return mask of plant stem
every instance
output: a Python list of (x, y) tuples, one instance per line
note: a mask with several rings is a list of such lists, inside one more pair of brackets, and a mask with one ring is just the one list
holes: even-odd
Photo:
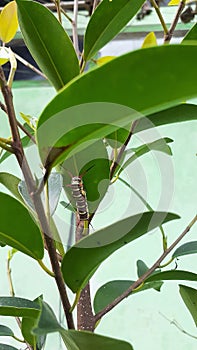
[(165, 22), (160, 10), (159, 6), (158, 5), (155, 0), (150, 0), (151, 4), (154, 8), (159, 18), (159, 19), (164, 31), (164, 34), (167, 35), (168, 33), (168, 29)]
[(41, 76), (45, 79), (47, 79), (47, 77), (37, 68), (28, 62), (20, 56), (18, 54), (14, 53), (15, 56), (17, 60), (21, 62), (24, 65), (36, 73)]
[(166, 33), (165, 34), (164, 39), (164, 43), (169, 43), (172, 37), (177, 24), (181, 14), (185, 6), (185, 4), (186, 0), (182, 0), (179, 4), (177, 11), (177, 12), (173, 21), (170, 27), (168, 32)]
[(44, 264), (42, 260), (38, 260), (38, 262), (41, 267), (46, 273), (52, 277), (55, 277), (54, 273), (48, 269), (46, 265)]
[[(90, 284), (88, 281), (88, 283), (83, 289), (80, 294), (80, 296), (77, 305), (77, 329), (80, 330), (84, 330), (93, 332), (94, 328), (94, 317), (92, 309), (91, 301), (90, 288)], [(76, 231), (76, 242), (80, 240), (83, 236), (84, 228), (84, 223), (85, 222), (81, 221), (80, 222), (77, 226)]]
[(78, 35), (77, 26), (78, 10), (78, 0), (74, 0), (73, 15), (72, 27), (73, 39), (73, 43), (77, 56), (79, 55), (79, 48)]
[(13, 102), (11, 89), (7, 86), (4, 74), (1, 66), (0, 68), (0, 84), (6, 107), (13, 140), (13, 146), (15, 153), (16, 158), (21, 169), (27, 186), (28, 191), (33, 201), (34, 206), (36, 211), (41, 230), (44, 234), (45, 241), (48, 251), (52, 267), (55, 277), (56, 282), (59, 292), (63, 306), (69, 329), (74, 329), (74, 324), (72, 315), (69, 311), (71, 306), (68, 298), (64, 281), (61, 272), (58, 259), (57, 258), (55, 245), (50, 228), (50, 226), (47, 220), (45, 213), (40, 195), (37, 191), (37, 187), (26, 159), (20, 138)]
[(161, 263), (166, 257), (182, 239), (190, 230), (192, 226), (196, 223), (197, 219), (197, 215), (196, 215), (185, 229), (180, 235), (165, 251), (152, 266), (148, 271), (147, 271), (136, 281), (124, 292), (111, 303), (109, 304), (94, 316), (94, 320), (95, 324), (105, 315), (110, 311), (123, 300), (127, 297), (137, 288), (159, 267)]

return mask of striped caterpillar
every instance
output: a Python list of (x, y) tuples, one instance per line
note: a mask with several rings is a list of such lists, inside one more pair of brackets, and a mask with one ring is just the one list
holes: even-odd
[(73, 176), (71, 182), (72, 195), (76, 202), (76, 206), (80, 221), (85, 221), (89, 219), (89, 215), (87, 201), (86, 194), (83, 188), (83, 183), (81, 177), (77, 176)]

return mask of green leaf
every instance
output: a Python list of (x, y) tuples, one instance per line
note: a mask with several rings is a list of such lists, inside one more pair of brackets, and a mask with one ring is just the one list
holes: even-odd
[(0, 336), (11, 336), (11, 338), (14, 334), (12, 330), (8, 327), (3, 325), (0, 325)]
[(42, 237), (39, 229), (31, 217), (28, 211), (19, 201), (8, 195), (4, 193), (0, 193), (0, 241), (1, 241), (22, 252), (28, 255), (37, 260), (42, 259), (44, 254), (44, 250)]
[[(197, 78), (196, 62), (197, 46), (187, 45), (166, 45), (134, 51), (120, 57), (114, 59), (98, 68), (87, 73), (77, 78), (70, 84), (63, 88), (47, 106), (41, 115), (38, 122), (37, 137), (40, 155), (43, 162), (52, 165), (65, 152), (65, 157), (83, 142), (103, 137), (120, 128), (130, 124), (135, 119), (152, 114), (179, 104), (184, 100), (197, 96), (196, 84)], [(188, 120), (186, 116), (182, 114), (180, 118), (172, 114), (168, 117), (165, 112), (164, 123), (168, 123), (179, 121), (179, 119)], [(187, 57), (190, 57), (190, 68), (194, 74), (183, 74), (188, 68)], [(116, 106), (114, 115), (110, 109), (111, 116), (108, 116), (109, 106), (113, 104)], [(146, 71), (142, 69), (145, 61), (148, 68)], [(161, 125), (160, 119), (160, 114), (158, 114), (158, 119), (156, 124)], [(129, 116), (125, 106), (131, 108)], [(160, 66), (165, 66), (165, 69), (161, 71)], [(177, 64), (177, 57), (179, 57), (179, 64)], [(49, 152), (51, 147), (55, 147)], [(166, 88), (170, 85), (170, 89)]]
[[(54, 213), (57, 207), (62, 189), (63, 182), (62, 181), (62, 176), (58, 173), (51, 173), (48, 179), (48, 193), (49, 201), (50, 215), (52, 216)], [(24, 201), (31, 210), (35, 210), (34, 205), (30, 196), (28, 192), (27, 187), (25, 181), (21, 181), (18, 185), (18, 189)], [(42, 192), (41, 196), (43, 204), (44, 206), (46, 202), (46, 201), (44, 192), (43, 194)], [(39, 179), (39, 183), (41, 183), (42, 179)]]
[(186, 286), (182, 285), (178, 286), (180, 287), (179, 291), (182, 298), (192, 317), (194, 321), (196, 326), (197, 326), (197, 290), (193, 288)]
[(172, 258), (178, 258), (176, 257), (192, 254), (196, 254), (197, 252), (197, 241), (190, 241), (192, 242), (188, 242), (182, 245), (176, 249), (172, 256)]
[[(137, 263), (137, 273), (139, 278), (145, 273), (149, 270), (149, 268), (142, 260), (138, 260)], [(142, 288), (141, 287), (139, 291), (144, 290), (144, 288), (148, 283), (148, 285), (152, 283), (160, 283), (155, 286), (149, 288), (153, 288), (157, 291), (160, 291), (161, 287), (163, 284), (163, 282), (161, 281), (156, 281), (156, 282), (145, 283), (145, 284)], [(156, 270), (158, 271), (153, 272), (153, 274), (160, 272), (160, 270)], [(147, 289), (146, 287), (145, 289)]]
[(70, 330), (68, 331), (61, 331), (61, 334), (63, 338), (65, 333), (66, 332), (70, 339), (74, 342), (75, 346), (75, 347), (72, 346), (68, 347), (68, 350), (102, 350), (100, 349), (109, 350), (133, 350), (133, 347), (129, 343), (122, 340), (112, 338), (103, 336), (89, 332), (81, 331)]
[[(103, 261), (118, 249), (141, 236), (165, 222), (178, 218), (178, 215), (161, 212), (146, 212), (122, 220), (102, 229), (83, 239), (68, 250), (63, 259), (62, 264), (62, 271), (64, 279), (66, 283), (72, 291), (76, 293), (78, 291), (84, 286), (87, 281), (94, 273), (101, 263)], [(69, 269), (71, 265), (73, 269)]]
[(106, 148), (101, 140), (99, 140), (84, 150), (67, 159), (61, 166), (61, 173), (63, 176), (63, 187), (68, 197), (74, 208), (76, 208), (76, 204), (73, 197), (70, 185), (71, 181), (71, 176), (76, 176), (80, 175), (82, 177), (83, 185), (84, 189), (86, 193), (89, 213), (94, 213), (104, 196), (105, 195), (110, 182), (109, 177), (110, 170), (108, 156)]
[(158, 126), (173, 123), (178, 123), (188, 121), (197, 120), (197, 105), (191, 104), (181, 104), (174, 107), (168, 108), (161, 111), (149, 115), (148, 118), (143, 118), (139, 119), (137, 124), (135, 128), (134, 129), (134, 133), (138, 133), (138, 132), (152, 128), (156, 126)]
[(28, 317), (24, 317), (22, 318), (21, 327), (21, 331), (24, 338), (28, 343), (34, 347), (35, 347), (35, 343), (36, 345), (38, 350), (41, 350), (46, 340), (46, 335), (44, 334), (37, 336), (34, 335), (32, 331), (36, 326), (40, 317), (41, 312), (42, 308), (42, 302), (41, 304), (42, 297), (39, 297), (33, 301), (39, 304), (40, 304), (40, 311), (37, 316), (38, 317), (33, 318)]
[(0, 350), (18, 350), (18, 349), (12, 346), (5, 344), (0, 343)]
[(57, 90), (61, 88), (73, 78), (79, 74), (79, 65), (77, 57), (71, 41), (63, 28), (55, 17), (54, 14), (41, 4), (31, 1), (17, 0), (19, 21), (21, 31), (25, 42), (32, 55), (39, 66)]
[(40, 311), (40, 307), (38, 303), (31, 301), (27, 299), (16, 297), (0, 297), (0, 315), (4, 316), (23, 317), (31, 317), (36, 318), (38, 315)]
[(105, 337), (95, 334), (89, 332), (77, 331), (66, 330), (61, 327), (57, 320), (55, 315), (53, 311), (48, 304), (40, 300), (41, 306), (41, 312), (39, 320), (36, 327), (33, 331), (34, 334), (39, 335), (45, 335), (49, 333), (55, 332), (59, 332), (68, 350), (99, 350), (102, 348), (108, 350), (133, 350), (130, 344), (123, 341), (111, 338)]
[(114, 37), (120, 32), (131, 18), (135, 15), (142, 5), (144, 0), (132, 1), (134, 0), (121, 0), (115, 1), (103, 0), (97, 8), (91, 17), (86, 30), (84, 40), (84, 60), (86, 61), (95, 55), (97, 51), (98, 51)]
[(197, 24), (196, 22), (193, 26), (187, 33), (182, 41), (182, 44), (197, 44)]
[(169, 271), (158, 272), (154, 274), (153, 274), (145, 280), (147, 281), (145, 282), (149, 282), (161, 280), (179, 280), (196, 281), (197, 283), (197, 274), (188, 271), (180, 270), (171, 270)]
[(23, 202), (23, 200), (18, 190), (18, 185), (21, 180), (17, 177), (9, 173), (4, 172), (0, 172), (0, 183), (6, 187), (19, 201)]
[[(129, 280), (116, 280), (108, 282), (99, 288), (96, 293), (94, 299), (94, 308), (95, 314), (99, 312), (109, 304), (111, 303), (131, 286), (134, 282), (135, 281)], [(130, 295), (131, 296), (139, 292), (154, 288), (154, 289), (158, 290), (161, 288), (162, 282), (160, 281), (155, 281), (157, 282), (152, 282), (146, 283), (140, 288), (133, 291)]]
[(169, 155), (173, 155), (172, 154), (171, 148), (166, 144), (173, 142), (173, 140), (169, 138), (162, 138), (164, 139), (159, 139), (152, 142), (127, 151), (127, 153), (130, 153), (131, 150), (134, 153), (121, 167), (118, 173), (119, 174), (128, 166), (134, 161), (145, 154), (151, 151), (159, 151), (165, 153)]

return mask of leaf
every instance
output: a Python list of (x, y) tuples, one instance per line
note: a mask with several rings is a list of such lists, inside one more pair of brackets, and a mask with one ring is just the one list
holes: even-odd
[(107, 191), (108, 187), (110, 183), (109, 177), (110, 169), (109, 165), (108, 154), (102, 140), (98, 140), (93, 144), (86, 149), (82, 151), (77, 153), (74, 157), (68, 158), (61, 166), (61, 173), (63, 176), (63, 187), (68, 197), (74, 208), (76, 208), (76, 203), (73, 197), (70, 185), (71, 181), (71, 176), (76, 176), (80, 175), (82, 177), (83, 185), (84, 189), (86, 193), (89, 213), (94, 213)]
[(86, 30), (84, 40), (84, 60), (86, 61), (89, 59), (106, 44), (117, 35), (120, 31), (127, 23), (137, 12), (140, 8), (143, 3), (143, 0), (134, 1), (132, 0), (121, 0), (115, 1), (103, 0), (96, 9), (91, 17)]
[(142, 48), (146, 48), (156, 46), (157, 44), (157, 39), (154, 32), (151, 32), (147, 34), (142, 45)]
[(26, 254), (37, 260), (42, 259), (44, 254), (44, 250), (42, 237), (39, 229), (31, 217), (27, 209), (18, 201), (12, 197), (4, 193), (0, 193), (0, 241), (1, 241)]
[(9, 61), (10, 57), (10, 56), (8, 48), (4, 47), (0, 47), (0, 64), (3, 65), (7, 62)]
[(17, 31), (18, 26), (17, 11), (16, 1), (11, 1), (4, 7), (3, 8), (0, 14), (0, 39), (4, 42), (2, 43), (7, 43), (13, 39)]
[(48, 304), (40, 300), (41, 306), (41, 310), (40, 318), (36, 327), (33, 331), (35, 335), (45, 335), (52, 332), (59, 332), (68, 350), (99, 350), (102, 348), (108, 350), (133, 350), (130, 344), (126, 342), (119, 340), (111, 338), (105, 337), (95, 334), (89, 332), (66, 330), (60, 326), (53, 311)]
[(192, 242), (188, 242), (182, 245), (176, 249), (172, 256), (172, 258), (176, 258), (182, 256), (192, 254), (196, 254), (197, 252), (197, 241), (190, 241)]
[(181, 0), (171, 0), (168, 4), (168, 6), (174, 6), (179, 5), (180, 1)]
[(20, 183), (21, 179), (9, 173), (5, 172), (0, 172), (0, 183), (6, 187), (19, 201), (23, 202), (23, 200), (18, 190), (18, 184)]
[[(62, 177), (60, 174), (56, 173), (52, 173), (49, 177), (48, 182), (48, 195), (49, 199), (50, 215), (52, 216), (54, 213), (57, 207), (62, 189), (63, 182), (62, 181)], [(18, 189), (20, 194), (29, 208), (34, 211), (34, 205), (30, 196), (28, 192), (27, 187), (25, 181), (21, 181), (18, 185)], [(44, 206), (46, 202), (46, 201), (44, 192), (41, 196), (43, 204)], [(43, 180), (41, 179), (40, 178), (39, 183)]]
[[(178, 216), (174, 214), (169, 214), (162, 212), (146, 212), (122, 220), (102, 229), (83, 239), (69, 249), (65, 255), (62, 262), (62, 271), (64, 279), (69, 288), (75, 293), (81, 289), (94, 273), (101, 263), (104, 260), (117, 250), (151, 230), (165, 222), (178, 218)], [(72, 271), (70, 268), (72, 265)]]
[(141, 131), (156, 127), (157, 126), (173, 123), (178, 123), (188, 121), (197, 120), (197, 105), (191, 104), (183, 104), (182, 102), (182, 104), (169, 108), (163, 110), (149, 115), (148, 118), (143, 118), (139, 119), (135, 128), (134, 129), (134, 133), (137, 133)]
[(29, 1), (17, 0), (19, 21), (21, 31), (25, 42), (32, 55), (39, 66), (50, 81), (57, 90), (60, 89), (73, 78), (79, 74), (79, 65), (77, 57), (71, 41), (63, 28), (53, 14), (45, 6), (33, 1)]
[[(97, 291), (94, 298), (94, 308), (95, 314), (99, 312), (109, 304), (111, 303), (124, 292), (129, 288), (130, 288), (134, 281), (130, 280), (116, 280), (108, 282), (100, 287)], [(158, 290), (161, 288), (162, 282), (158, 281), (156, 282), (152, 282), (146, 283), (140, 288), (133, 291), (130, 295), (131, 296), (139, 292), (154, 288), (154, 289)]]
[(0, 343), (0, 350), (16, 350), (18, 349), (14, 347), (9, 345)]
[[(149, 268), (142, 260), (138, 260), (137, 263), (137, 270), (138, 278), (139, 278), (145, 273), (149, 270)], [(163, 284), (163, 282), (162, 281), (158, 281), (156, 282), (160, 284), (155, 285), (157, 286), (149, 287), (150, 288), (154, 288), (156, 291), (160, 291), (161, 287)], [(145, 284), (141, 289), (140, 287), (139, 291), (144, 290), (144, 287), (146, 286), (146, 282)], [(162, 270), (158, 270), (152, 273), (153, 274), (160, 272)], [(150, 282), (150, 284), (152, 283), (156, 283), (154, 282)], [(148, 288), (145, 288), (145, 290), (146, 289)], [(149, 286), (149, 283), (148, 284)]]
[[(135, 119), (155, 113), (167, 108), (172, 107), (180, 103), (184, 100), (197, 96), (196, 83), (197, 77), (196, 62), (197, 46), (187, 45), (166, 45), (147, 49), (134, 51), (120, 57), (114, 59), (98, 68), (88, 72), (80, 77), (75, 79), (72, 83), (63, 88), (47, 106), (41, 115), (38, 121), (37, 137), (40, 155), (43, 163), (52, 166), (60, 161), (61, 155), (64, 154), (64, 160), (67, 155), (86, 141), (92, 141), (96, 138), (102, 138), (121, 127), (128, 125)], [(185, 74), (184, 76), (182, 71), (187, 71), (187, 57), (190, 57), (190, 67), (193, 73), (192, 76)], [(171, 118), (165, 114), (165, 123), (171, 123), (178, 119), (175, 114)], [(148, 68), (146, 71), (142, 69), (145, 61)], [(185, 115), (181, 115), (180, 119), (187, 120)], [(131, 107), (130, 114), (128, 117), (129, 110), (124, 106)], [(109, 107), (111, 105), (111, 115), (108, 115)], [(165, 71), (160, 69), (161, 65), (165, 66)], [(112, 114), (112, 109), (113, 103), (115, 107)], [(161, 124), (160, 120), (156, 120), (156, 123)], [(179, 63), (177, 66), (177, 57), (179, 57)], [(170, 89), (166, 88), (170, 85)]]
[[(145, 144), (136, 148), (132, 149), (131, 149), (134, 153), (121, 167), (118, 173), (119, 174), (128, 166), (134, 161), (138, 159), (141, 156), (151, 151), (159, 151), (169, 155), (173, 155), (172, 154), (171, 148), (166, 144), (173, 142), (173, 140), (169, 138), (165, 138), (163, 139), (159, 139), (147, 144)], [(127, 153), (130, 152), (130, 150), (129, 151), (128, 149)]]
[(0, 297), (0, 315), (4, 316), (23, 317), (29, 317), (36, 318), (38, 315), (40, 311), (40, 307), (38, 303), (31, 301), (27, 299), (16, 297)]
[(197, 283), (197, 274), (188, 271), (178, 270), (172, 270), (168, 271), (158, 272), (154, 274), (153, 274), (146, 279), (146, 282), (149, 282), (161, 280), (179, 280), (196, 281)]
[(117, 56), (105, 56), (101, 57), (96, 60), (95, 61), (98, 66), (100, 66), (112, 60), (112, 59), (116, 57)]
[(62, 331), (61, 334), (63, 338), (65, 333), (66, 332), (67, 333), (70, 339), (71, 340), (75, 343), (75, 347), (68, 347), (68, 350), (102, 350), (100, 349), (109, 350), (133, 350), (133, 347), (129, 343), (122, 340), (112, 338), (104, 336), (103, 336), (89, 332), (82, 331), (68, 330), (70, 331)]
[(197, 44), (197, 24), (196, 22), (190, 30), (189, 30), (185, 36), (182, 41), (182, 44)]
[(191, 315), (194, 321), (196, 326), (197, 326), (197, 290), (193, 288), (187, 286), (181, 285), (179, 287), (180, 294), (183, 300)]
[(14, 334), (12, 330), (8, 327), (3, 325), (0, 325), (0, 336), (11, 336), (11, 338)]

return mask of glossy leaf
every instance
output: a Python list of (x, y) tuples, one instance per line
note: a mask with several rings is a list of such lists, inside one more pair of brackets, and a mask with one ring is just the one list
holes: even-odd
[(18, 350), (18, 349), (10, 345), (0, 343), (0, 350)]
[(120, 31), (127, 23), (137, 12), (140, 8), (143, 3), (142, 0), (135, 1), (131, 0), (121, 0), (115, 1), (103, 0), (97, 7), (95, 11), (91, 17), (87, 27), (84, 39), (84, 58), (86, 62), (89, 59), (114, 37), (120, 32)]
[(39, 66), (50, 81), (57, 90), (61, 88), (79, 73), (79, 65), (77, 57), (71, 41), (61, 25), (52, 13), (45, 7), (37, 2), (31, 1), (17, 0), (19, 21), (21, 31), (25, 42), (32, 55)]
[(156, 46), (157, 44), (157, 40), (154, 32), (151, 32), (147, 34), (142, 45), (142, 48), (146, 48)]
[(22, 202), (23, 200), (18, 190), (18, 186), (21, 180), (17, 177), (13, 175), (10, 173), (4, 172), (0, 172), (0, 183), (6, 187), (18, 200)]
[(0, 315), (4, 316), (23, 317), (31, 317), (36, 318), (38, 315), (40, 311), (40, 307), (38, 303), (31, 301), (27, 299), (15, 297), (0, 297)]
[(62, 331), (61, 334), (64, 340), (64, 336), (65, 332), (66, 332), (70, 339), (74, 342), (75, 346), (76, 347), (71, 346), (69, 347), (68, 345), (68, 350), (99, 350), (103, 349), (108, 350), (133, 350), (133, 348), (128, 342), (121, 340), (95, 334), (90, 332), (80, 331), (68, 330), (70, 331)]
[(182, 298), (192, 317), (194, 321), (196, 326), (197, 326), (197, 290), (193, 288), (186, 286), (182, 285), (178, 286), (180, 287), (179, 291)]
[(137, 133), (143, 130), (146, 130), (157, 126), (174, 123), (178, 123), (188, 121), (197, 120), (197, 105), (191, 104), (181, 104), (174, 107), (168, 108), (156, 113), (150, 114), (147, 118), (143, 118), (139, 119), (137, 124), (135, 128), (134, 129), (134, 133)]
[[(43, 162), (52, 165), (64, 152), (66, 156), (84, 141), (89, 141), (94, 139), (103, 137), (119, 128), (129, 124), (135, 119), (139, 119), (141, 114), (147, 116), (151, 114), (176, 105), (184, 100), (197, 96), (196, 85), (197, 75), (195, 58), (197, 53), (197, 46), (187, 45), (167, 45), (147, 49), (134, 51), (120, 57), (116, 58), (96, 69), (90, 71), (74, 81), (59, 92), (44, 110), (39, 119), (38, 124), (37, 136), (40, 154)], [(108, 116), (107, 111), (109, 107), (109, 103), (115, 103), (118, 109), (114, 116)], [(187, 57), (190, 57), (190, 68), (193, 72), (192, 76), (185, 74), (183, 76), (183, 71), (187, 71)], [(177, 115), (173, 115), (171, 118), (165, 114), (165, 123), (177, 121)], [(131, 115), (126, 117), (123, 111), (126, 113), (126, 106), (131, 108)], [(148, 68), (146, 71), (142, 70), (145, 61)], [(160, 69), (161, 65), (165, 66), (165, 71)], [(49, 147), (54, 147), (48, 155)], [(103, 127), (104, 122), (111, 125)], [(155, 121), (161, 126), (162, 121)], [(177, 66), (177, 57), (179, 57), (179, 63)], [(188, 120), (184, 114), (183, 120)], [(170, 85), (170, 89), (165, 88)]]
[(41, 312), (39, 320), (37, 324), (36, 328), (34, 328), (33, 333), (37, 335), (45, 335), (49, 333), (55, 332), (59, 332), (68, 350), (99, 350), (102, 348), (108, 350), (132, 350), (132, 346), (129, 343), (116, 339), (105, 337), (95, 334), (88, 332), (67, 330), (63, 329), (58, 322), (55, 315), (53, 311), (48, 304), (40, 300), (41, 306)]
[(72, 195), (70, 186), (71, 180), (71, 176), (76, 176), (80, 175), (82, 179), (84, 189), (86, 193), (88, 204), (89, 213), (93, 213), (97, 208), (106, 193), (108, 187), (110, 182), (109, 177), (110, 170), (108, 156), (106, 148), (101, 140), (99, 140), (84, 150), (75, 154), (75, 156), (68, 159), (62, 164), (61, 169), (61, 173), (63, 176), (63, 186), (66, 193), (70, 201), (76, 210), (76, 204)]
[(150, 143), (146, 144), (143, 145), (133, 149), (127, 151), (127, 153), (131, 151), (134, 153), (121, 167), (118, 173), (120, 174), (122, 171), (134, 161), (138, 159), (141, 156), (151, 151), (159, 151), (169, 155), (173, 155), (172, 154), (171, 148), (166, 144), (173, 142), (173, 140), (169, 138), (165, 138), (163, 139), (159, 139)]
[[(65, 282), (73, 292), (79, 291), (87, 282), (94, 273), (101, 263), (104, 260), (117, 250), (132, 241), (136, 239), (165, 222), (178, 218), (178, 216), (174, 214), (169, 214), (162, 212), (147, 212), (132, 216), (122, 220), (102, 229), (83, 239), (69, 249), (65, 255), (62, 262), (62, 271)], [(69, 267), (72, 266), (72, 271)]]
[[(62, 176), (58, 173), (53, 173), (49, 176), (48, 183), (48, 193), (49, 201), (50, 215), (52, 216), (54, 213), (57, 207), (62, 189), (63, 182), (62, 181)], [(18, 183), (18, 188), (19, 192), (27, 205), (30, 209), (34, 210), (34, 205), (30, 196), (29, 195), (25, 181), (20, 181), (19, 185)], [(46, 202), (44, 192), (41, 196), (43, 203), (44, 206)]]
[(195, 23), (192, 28), (188, 31), (186, 35), (182, 41), (182, 44), (189, 44), (187, 43), (192, 44), (190, 43), (194, 44), (197, 44), (197, 23)]
[[(1, 241), (26, 254), (30, 256), (35, 259), (42, 259), (44, 254), (44, 250), (42, 237), (39, 229), (34, 222), (30, 215), (28, 211), (19, 201), (8, 195), (4, 193), (0, 193), (0, 241)], [(12, 217), (12, 220), (8, 219)]]
[(4, 47), (0, 47), (0, 64), (3, 65), (9, 61), (10, 56), (8, 48)]
[(169, 270), (171, 271), (166, 271), (160, 272), (153, 274), (145, 280), (147, 281), (145, 282), (149, 282), (161, 280), (179, 280), (196, 281), (197, 283), (197, 274), (188, 271), (178, 270)]
[[(129, 288), (130, 288), (134, 281), (130, 280), (115, 280), (107, 283), (102, 286), (98, 289), (94, 298), (94, 309), (95, 313), (99, 312), (109, 304), (111, 303), (124, 292)], [(154, 288), (156, 290), (160, 290), (161, 286), (162, 286), (162, 282), (158, 281), (154, 282), (152, 282), (146, 283), (140, 288), (133, 291), (130, 295), (131, 296), (139, 292)]]
[(186, 255), (192, 254), (196, 254), (197, 252), (197, 241), (190, 241), (192, 242), (188, 242), (182, 245), (176, 249), (172, 256), (174, 258), (175, 258)]
[(14, 37), (16, 33), (18, 27), (17, 8), (16, 3), (15, 1), (11, 1), (3, 8), (0, 14), (0, 39), (5, 43), (6, 43), (12, 40)]
[(0, 325), (0, 336), (11, 336), (11, 338), (14, 334), (12, 330), (8, 327), (3, 325)]

